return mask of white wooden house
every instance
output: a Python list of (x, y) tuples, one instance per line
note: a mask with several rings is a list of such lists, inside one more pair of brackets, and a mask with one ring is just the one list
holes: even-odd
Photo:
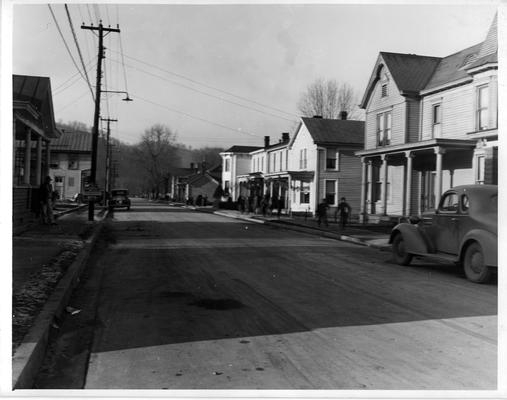
[(460, 184), (485, 183), (497, 184), (498, 115), (497, 52), (497, 26), (496, 16), (483, 42), (443, 58), (417, 55), (380, 52), (378, 56), (361, 103), (366, 112), (365, 143), (364, 149), (356, 153), (362, 160), (362, 184), (361, 211), (363, 219), (372, 221), (405, 215), (419, 214), (434, 207), (444, 190)]
[(302, 118), (299, 126), (289, 145), (288, 158), (289, 194), (290, 208), (293, 213), (307, 213), (314, 214), (318, 203), (325, 198), (332, 213), (336, 208), (341, 197), (345, 197), (357, 215), (361, 189), (360, 183), (361, 173), (361, 161), (354, 153), (364, 147), (364, 121), (346, 120), (346, 113), (342, 113), (342, 119), (324, 119), (319, 117), (307, 118)]

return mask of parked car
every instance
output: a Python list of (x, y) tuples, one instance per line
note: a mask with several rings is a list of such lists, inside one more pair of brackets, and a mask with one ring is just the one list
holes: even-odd
[(498, 210), (497, 206), (498, 190), (496, 185), (467, 185), (455, 187), (447, 191), (442, 195), (437, 209), (432, 213), (405, 223), (401, 223), (394, 227), (390, 236), (394, 260), (401, 265), (408, 265), (414, 256), (430, 256), (452, 261), (461, 264), (466, 276), (471, 282), (481, 283), (489, 281), (497, 266), (497, 242)]
[(119, 208), (127, 208), (127, 210), (130, 210), (131, 202), (129, 198), (129, 193), (127, 189), (113, 189), (110, 196), (109, 203), (109, 207), (110, 209)]

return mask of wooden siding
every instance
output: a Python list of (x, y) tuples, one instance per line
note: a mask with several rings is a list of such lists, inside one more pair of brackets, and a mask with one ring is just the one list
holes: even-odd
[(365, 149), (373, 149), (377, 147), (376, 139), (377, 129), (377, 114), (388, 111), (392, 111), (391, 138), (391, 145), (405, 143), (406, 121), (406, 113), (405, 98), (399, 94), (399, 91), (393, 79), (390, 79), (388, 85), (388, 96), (381, 98), (381, 81), (377, 82), (367, 106), (365, 118)]
[(431, 95), (426, 96), (423, 101), (422, 139), (431, 139), (433, 134), (432, 129), (432, 110), (433, 104), (441, 103), (442, 120), (441, 137), (449, 139), (468, 139), (467, 134), (476, 130), (476, 106), (477, 86), (488, 84), (490, 88), (489, 109), (489, 124), (492, 128), (497, 126), (497, 82), (496, 71), (490, 71), (488, 75), (482, 74), (475, 77), (473, 82), (468, 84), (451, 89)]
[(413, 100), (411, 99), (407, 99), (406, 106), (407, 125), (406, 140), (407, 143), (412, 143), (420, 141), (420, 101)]
[[(338, 205), (340, 197), (346, 197), (348, 203), (350, 204), (354, 218), (360, 213), (361, 189), (361, 176), (362, 170), (360, 158), (354, 155), (355, 151), (360, 150), (358, 149), (348, 149), (344, 150), (336, 149), (339, 153), (339, 170), (325, 170), (326, 162), (325, 151), (321, 152), (319, 180), (319, 200), (325, 197), (325, 180), (334, 180), (338, 181), (336, 198)], [(330, 206), (330, 215), (334, 214), (336, 207)]]
[(37, 202), (37, 196), (34, 189), (30, 187), (14, 187), (13, 190), (13, 203), (12, 218), (13, 227), (17, 227), (26, 223), (30, 222), (34, 220), (36, 216), (36, 212), (38, 211)]

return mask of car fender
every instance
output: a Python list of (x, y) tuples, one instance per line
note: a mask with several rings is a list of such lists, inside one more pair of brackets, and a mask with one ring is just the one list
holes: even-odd
[(432, 249), (428, 246), (428, 242), (418, 226), (413, 224), (405, 223), (400, 223), (394, 227), (392, 231), (390, 236), (389, 243), (392, 243), (395, 235), (399, 233), (402, 234), (405, 246), (405, 250), (409, 253), (420, 254), (430, 253)]
[(497, 235), (487, 231), (479, 229), (473, 229), (466, 234), (463, 239), (460, 248), (460, 259), (462, 260), (466, 249), (470, 242), (474, 241), (479, 243), (483, 250), (483, 254), (485, 261), (485, 265), (497, 267), (498, 263), (498, 244)]

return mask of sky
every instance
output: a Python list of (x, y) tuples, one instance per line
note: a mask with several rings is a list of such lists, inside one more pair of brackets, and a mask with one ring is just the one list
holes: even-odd
[[(283, 5), (267, 4), (124, 4), (106, 3), (90, 4), (71, 2), (68, 7), (77, 40), (93, 91), (95, 87), (97, 54), (97, 37), (92, 31), (81, 29), (81, 23), (97, 25), (99, 17), (105, 26), (119, 26), (121, 33), (109, 33), (105, 39), (105, 73), (102, 90), (127, 91), (134, 102), (123, 102), (124, 94), (104, 93), (101, 102), (101, 117), (119, 119), (112, 126), (112, 136), (127, 143), (136, 143), (147, 128), (162, 123), (176, 133), (178, 142), (197, 148), (207, 146), (262, 145), (264, 135), (278, 141), (283, 131), (293, 133), (299, 117), (297, 102), (307, 86), (318, 78), (331, 79), (350, 84), (361, 99), (379, 52), (384, 51), (436, 56), (445, 56), (483, 41), (499, 4), (493, 1), (460, 2), (407, 5), (333, 3), (324, 5), (288, 3)], [(80, 121), (92, 127), (94, 108), (90, 87), (80, 75), (65, 46), (66, 42), (80, 70), (81, 63), (63, 3), (37, 3), (24, 4), (15, 0), (12, 10), (12, 70), (14, 74), (48, 76), (51, 80), (56, 121)]]

